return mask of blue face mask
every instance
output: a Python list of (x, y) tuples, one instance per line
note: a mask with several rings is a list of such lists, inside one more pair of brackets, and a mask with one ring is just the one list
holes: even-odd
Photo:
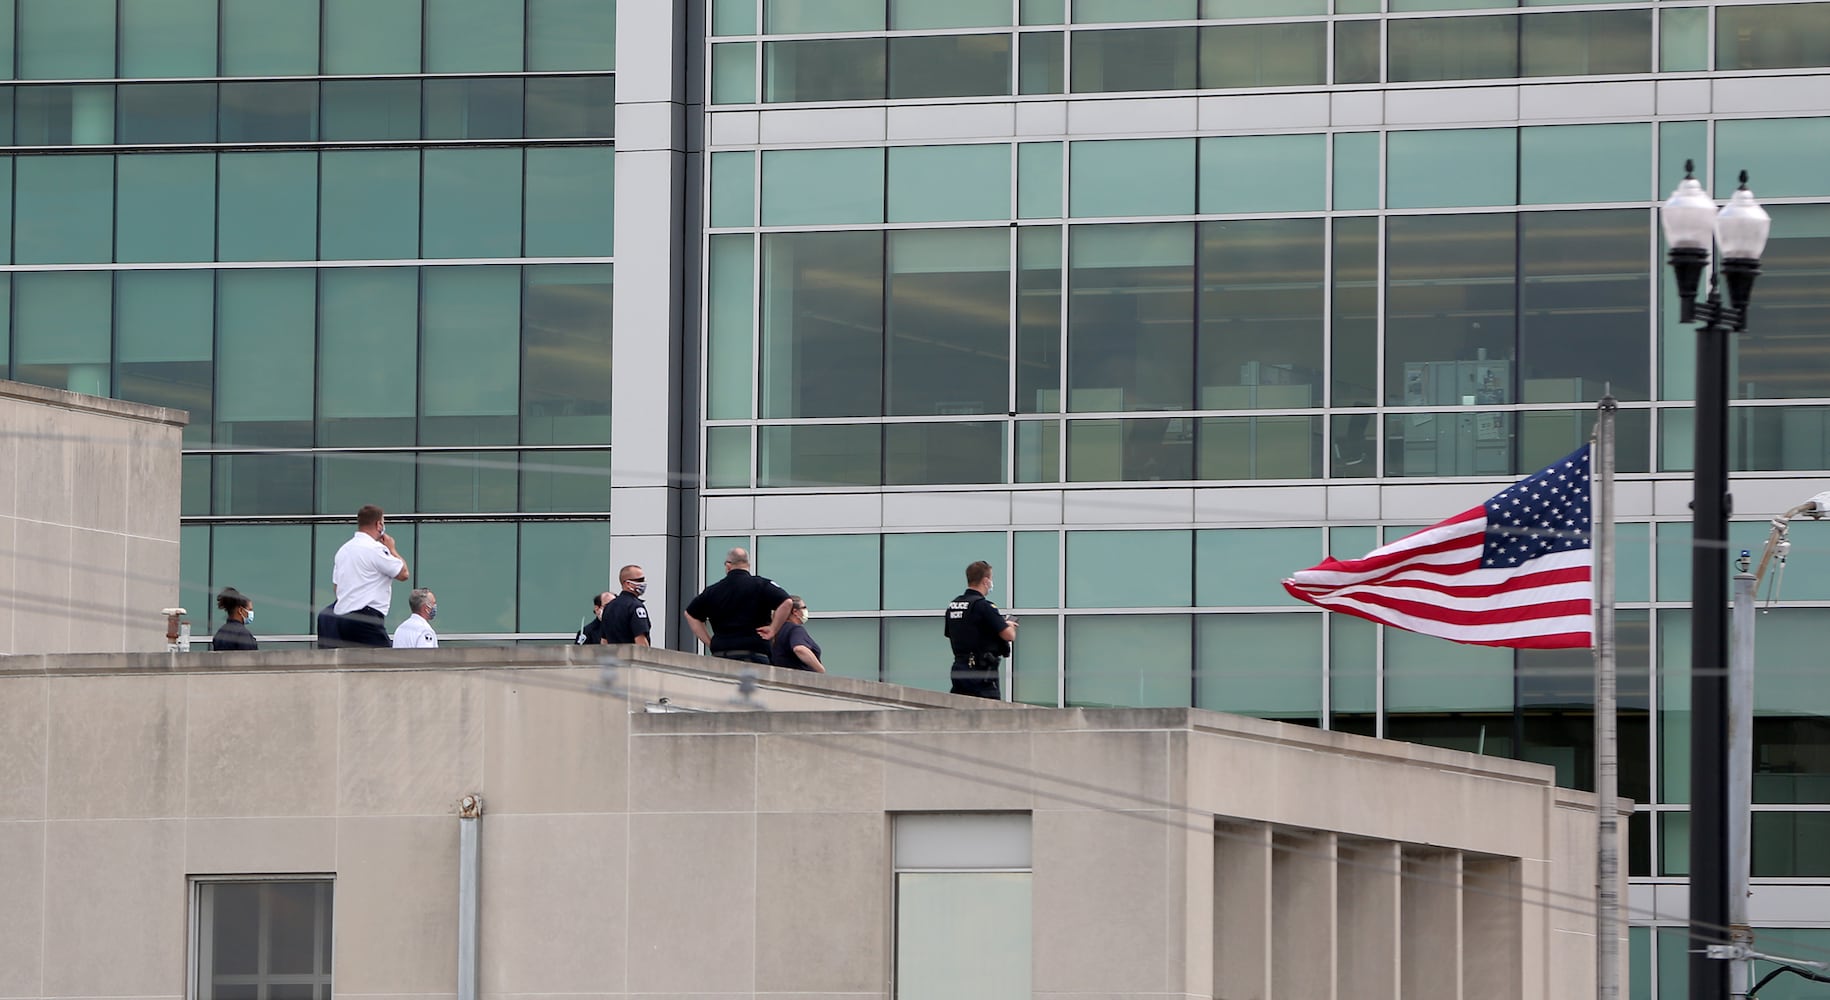
[(426, 609), (426, 619), (429, 622), (435, 619), (437, 615), (437, 605), (433, 604)]
[(254, 613), (252, 609), (249, 609), (246, 614), (243, 620), (243, 624), (252, 624), (254, 620)]

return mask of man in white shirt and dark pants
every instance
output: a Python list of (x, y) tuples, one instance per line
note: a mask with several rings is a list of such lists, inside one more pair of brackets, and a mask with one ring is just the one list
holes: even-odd
[(427, 589), (419, 588), (411, 591), (408, 598), (410, 614), (396, 629), (392, 638), (393, 648), (438, 648), (437, 636), (430, 623), (436, 616), (437, 607), (435, 594)]
[(370, 504), (359, 509), (356, 534), (340, 547), (334, 558), (332, 577), (336, 598), (333, 607), (341, 645), (387, 647), (392, 645), (384, 623), (391, 604), (391, 583), (409, 578), (409, 568), (397, 551), (394, 540), (385, 532), (385, 516), (381, 507)]

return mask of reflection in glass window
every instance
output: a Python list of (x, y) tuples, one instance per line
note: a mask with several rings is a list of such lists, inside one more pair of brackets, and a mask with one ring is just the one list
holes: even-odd
[(1609, 383), (1616, 398), (1631, 400), (1649, 399), (1650, 259), (1646, 251), (1651, 221), (1643, 209), (1601, 211), (1520, 214), (1520, 369), (1523, 403), (1594, 402)]
[(439, 0), (425, 5), (425, 73), (476, 73), (519, 72), (524, 68), (525, 30), (524, 4), (518, 0)]
[(616, 45), (616, 0), (526, 0), (526, 25), (527, 70), (534, 71), (614, 70)]
[(51, 146), (107, 144), (115, 141), (115, 93), (112, 85), (57, 85), (15, 87), (14, 143), (23, 146)]
[[(1519, 414), (1516, 473), (1528, 475), (1566, 456), (1590, 440), (1597, 413), (1593, 404), (1582, 408), (1542, 411), (1530, 410)], [(1643, 409), (1621, 409), (1616, 416), (1616, 464), (1619, 472), (1650, 472), (1650, 411)]]
[(1009, 4), (999, 0), (890, 0), (889, 27), (893, 30), (908, 30), (1010, 26), (1012, 12)]
[[(1085, 412), (1190, 408), (1193, 402), (1194, 226), (1188, 223), (1074, 226), (1070, 238), (1068, 368), (1069, 410)], [(1069, 476), (1081, 479), (1070, 456)], [(1172, 463), (1178, 470), (1189, 467), (1185, 461)]]
[(895, 995), (904, 1000), (944, 1000), (969, 995), (982, 1000), (1017, 1000), (1031, 996), (1032, 894), (1030, 816), (1022, 814), (907, 814), (896, 817), (895, 838)]
[(315, 75), (319, 69), (319, 3), (298, 3), (294, 0), (237, 0), (222, 4), (220, 26), (221, 50), (221, 73), (226, 76)]
[(1193, 417), (1134, 419), (1094, 419), (1069, 421), (1067, 436), (1067, 477), (1069, 482), (1186, 481), (1194, 479), (1194, 421)]
[(218, 259), (228, 261), (312, 260), (317, 256), (317, 152), (242, 152), (217, 155), (218, 216)]
[(1320, 211), (1325, 207), (1327, 183), (1326, 136), (1319, 134), (1209, 137), (1199, 139), (1199, 204), (1201, 213), (1285, 212)]
[(767, 536), (758, 539), (754, 560), (761, 573), (803, 598), (816, 613), (828, 611), (877, 611), (880, 607), (880, 540), (877, 534), (831, 534)]
[(948, 415), (1006, 413), (1009, 387), (1009, 237), (1005, 229), (914, 230), (889, 233), (888, 336), (884, 378), (886, 389), (885, 412), (891, 415)]
[[(1190, 605), (1192, 598), (1193, 559), (1192, 534), (1186, 530), (1069, 531), (1066, 542), (1068, 606), (1078, 608), (1147, 607), (1173, 607)], [(1153, 573), (1131, 579), (1125, 588), (1112, 587), (1114, 568), (1127, 564), (1152, 566)]]
[(762, 160), (761, 217), (764, 226), (869, 223), (884, 221), (884, 148), (841, 148), (837, 149), (797, 149), (764, 151)]
[(610, 441), (611, 331), (613, 304), (612, 266), (608, 264), (558, 264), (525, 266), (523, 299), (522, 440), (534, 444), (596, 444)]
[(1018, 35), (1018, 94), (1060, 94), (1064, 88), (1064, 35), (1060, 32), (1025, 32)]
[[(1721, 5), (1716, 11), (1716, 68), (1720, 70), (1751, 70), (1825, 66), (1830, 64), (1830, 3), (1772, 3), (1741, 6)], [(1666, 10), (1665, 16), (1668, 20), (1672, 12)]]
[(416, 150), (328, 150), (320, 154), (320, 190), (319, 257), (326, 260), (412, 258), (418, 255), (420, 162)]
[(115, 0), (16, 0), (16, 4), (8, 4), (9, 13), (15, 11), (20, 77), (28, 79), (60, 79), (109, 78), (115, 75)]
[(126, 78), (171, 77), (207, 77), (216, 75), (218, 1), (214, 0), (119, 0), (119, 74)]
[(1191, 20), (1200, 16), (1198, 0), (1072, 0), (1073, 20), (1077, 23), (1182, 20)]
[(1321, 477), (1321, 418), (1317, 416), (1262, 416), (1258, 417), (1203, 417), (1197, 422), (1196, 433), (1198, 443), (1196, 477), (1203, 480), (1303, 479)]
[(887, 424), (884, 429), (884, 484), (891, 486), (920, 485), (997, 484), (1007, 482), (1004, 422), (924, 423)]
[(1052, 483), (1061, 481), (1060, 462), (1060, 420), (1043, 420), (1018, 422), (1015, 426), (1015, 483)]
[(419, 0), (323, 0), (322, 72), (328, 75), (416, 73), (420, 71), (422, 6)]
[(761, 427), (758, 433), (760, 447), (758, 485), (762, 487), (824, 487), (877, 486), (882, 484), (881, 461), (882, 426), (873, 424), (829, 424)]
[(929, 36), (900, 36), (889, 39), (887, 96), (891, 99), (933, 98), (1003, 95), (1011, 93), (1011, 35), (1001, 33)]
[(1521, 73), (1522, 77), (1644, 73), (1652, 70), (1652, 12), (1648, 10), (1624, 10), (1534, 14), (1522, 16), (1520, 25)]
[(523, 116), (523, 81), (518, 78), (474, 78), (470, 79), (430, 79), (424, 81), (424, 133), (426, 139), (489, 139), (521, 137), (524, 133)]
[(15, 273), (12, 292), (14, 352), (14, 377), (24, 382), (101, 396), (110, 395), (111, 279), (107, 271), (59, 272), (44, 271)]
[(757, 47), (754, 42), (738, 42), (711, 46), (711, 104), (748, 104), (756, 101), (756, 69)]
[(18, 157), (13, 163), (15, 187), (14, 250), (16, 263), (101, 263), (111, 261), (114, 157), (104, 155)]
[(1388, 22), (1388, 79), (1392, 82), (1414, 82), (1468, 79), (1509, 78), (1518, 77), (1519, 64), (1517, 15), (1499, 16), (1393, 19)]
[(847, 101), (883, 99), (886, 89), (887, 55), (885, 41), (882, 37), (768, 42), (764, 47), (764, 100), (770, 102)]
[(186, 445), (207, 444), (212, 422), (212, 369), (214, 310), (214, 272), (206, 269), (187, 270), (126, 270), (116, 272), (114, 289), (116, 358), (120, 375), (117, 391), (120, 398), (187, 410), (191, 417), (184, 434)]
[(518, 439), (521, 290), (519, 269), (511, 266), (431, 267), (423, 269), (420, 366), (421, 443), (432, 445), (514, 444)]
[[(418, 525), (417, 557), (411, 565), (428, 580), (438, 580), (441, 632), (512, 632), (517, 630), (517, 582), (518, 526), (512, 523), (435, 523)], [(510, 465), (512, 478), (513, 453), (500, 457)], [(567, 595), (572, 601), (580, 591), (571, 591)], [(607, 558), (595, 565), (604, 566)]]
[(1731, 339), (1732, 369), (1736, 374), (1731, 398), (1763, 399), (1830, 396), (1830, 336), (1820, 319), (1830, 307), (1830, 205), (1789, 205), (1774, 214), (1771, 238), (1763, 257), (1763, 274), (1753, 299), (1748, 333)]
[(856, 32), (879, 31), (886, 29), (884, 2), (862, 3), (852, 0), (763, 0), (764, 32), (786, 34), (829, 32)]
[(523, 252), (527, 257), (610, 256), (614, 249), (614, 149), (608, 146), (575, 146), (567, 147), (535, 147), (525, 150), (526, 185)]
[(1334, 84), (1376, 83), (1380, 81), (1381, 33), (1383, 23), (1379, 20), (1345, 20), (1334, 23)]
[[(570, 632), (576, 625), (575, 613), (579, 596), (602, 584), (603, 568), (609, 565), (611, 539), (608, 524), (602, 521), (544, 523), (534, 522), (520, 524), (517, 629), (522, 632)], [(537, 462), (547, 458), (537, 453), (530, 456)]]
[(1070, 213), (1077, 217), (1102, 217), (1193, 214), (1196, 201), (1196, 181), (1197, 139), (1123, 139), (1073, 142), (1070, 146)]
[[(607, 450), (522, 452), (520, 511), (536, 513), (603, 513), (610, 509), (610, 456)], [(742, 466), (747, 486), (749, 464), (747, 452)]]
[(614, 133), (614, 76), (585, 76), (581, 77), (534, 77), (526, 80), (526, 137), (531, 138), (611, 138)]
[[(884, 287), (884, 234), (877, 232), (839, 232), (831, 233), (779, 233), (763, 235), (762, 292), (762, 417), (876, 416), (882, 413), (882, 382)], [(780, 428), (784, 432), (816, 431), (820, 428)], [(870, 479), (877, 480), (876, 461), (872, 458)], [(771, 455), (765, 446), (765, 464)]]
[(322, 383), (317, 407), (318, 445), (328, 447), (366, 445), (413, 445), (417, 407), (416, 382), (402, 374), (417, 371), (419, 284), (418, 268), (390, 268), (325, 268), (321, 273), (318, 288), (320, 316), (317, 361)]
[(1017, 412), (1060, 413), (1061, 346), (1062, 228), (1057, 226), (1020, 228), (1018, 232), (1017, 319)]
[(1387, 218), (1386, 403), (1417, 407), (1514, 403), (1511, 366), (1515, 341), (1516, 226), (1513, 214), (1487, 215), (1396, 217)]
[(159, 84), (121, 84), (115, 97), (119, 123), (115, 131), (116, 141), (124, 144), (147, 143), (205, 143), (214, 141), (216, 134), (216, 85), (211, 83), (163, 83)]
[(1282, 409), (1321, 406), (1326, 252), (1323, 219), (1275, 219), (1201, 223), (1199, 327), (1196, 354), (1199, 359), (1200, 409)]
[(1207, 26), (1200, 29), (1199, 84), (1202, 88), (1275, 87), (1323, 84), (1326, 80), (1327, 25), (1323, 21), (1293, 23), (1220, 26)]
[(421, 81), (412, 79), (402, 80), (332, 80), (321, 83), (322, 115), (322, 135), (327, 140), (361, 140), (415, 139), (421, 136)]
[(524, 152), (518, 148), (436, 148), (423, 151), (421, 254), (426, 257), (481, 258), (516, 257), (522, 252)]
[(748, 234), (709, 236), (707, 289), (706, 416), (710, 419), (742, 419), (751, 417), (756, 371), (752, 356), (755, 291), (753, 272), (755, 253), (754, 238)]
[(1522, 204), (1562, 204), (1586, 202), (1639, 201), (1648, 198), (1648, 164), (1651, 160), (1652, 129), (1649, 123), (1545, 126), (1519, 128), (1519, 199)]
[[(279, 447), (309, 447), (312, 443), (316, 342), (316, 274), (309, 269), (239, 269), (220, 271), (217, 284), (217, 398), (218, 440), (224, 444)], [(309, 488), (303, 493), (309, 510)]]
[[(1336, 218), (1333, 235), (1332, 405), (1339, 406), (1372, 406), (1378, 402), (1377, 373), (1379, 219), (1367, 217)], [(1354, 462), (1369, 455), (1337, 454), (1337, 461)], [(1343, 452), (1351, 452), (1342, 440), (1336, 446)]]
[(238, 82), (220, 84), (220, 139), (225, 142), (303, 142), (318, 139), (317, 114), (318, 84), (306, 82)]
[(1508, 128), (1393, 131), (1387, 136), (1387, 205), (1393, 208), (1416, 208), (1515, 204), (1518, 197), (1517, 177), (1518, 165), (1517, 129)]
[(888, 151), (887, 220), (891, 222), (1002, 220), (1010, 217), (1010, 187), (1011, 151), (1008, 143), (987, 144), (891, 147)]
[(1197, 29), (1190, 27), (1166, 27), (1137, 29), (1074, 31), (1071, 37), (1071, 90), (1077, 93), (1181, 90), (1193, 90), (1197, 85)]

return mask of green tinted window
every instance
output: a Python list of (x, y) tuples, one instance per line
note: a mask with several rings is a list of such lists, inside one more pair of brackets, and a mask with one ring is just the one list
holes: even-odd
[(1709, 9), (1705, 7), (1666, 8), (1659, 12), (1659, 70), (1663, 72), (1682, 72), (1701, 71), (1708, 68), (1707, 43)]
[[(1070, 412), (1192, 409), (1194, 359), (1195, 227), (1191, 222), (1073, 226), (1069, 243), (1067, 374)], [(1118, 471), (1104, 466), (1084, 466), (1080, 460), (1095, 455), (1124, 455), (1133, 472), (1141, 478), (1186, 479), (1188, 432), (1185, 422), (1154, 421), (1125, 427), (1085, 425), (1086, 435), (1070, 427), (1068, 477), (1085, 480), (1095, 470)], [(1077, 437), (1088, 451), (1076, 455)], [(1094, 473), (1091, 478), (1117, 478)], [(1153, 464), (1163, 469), (1151, 474)]]
[(425, 5), (425, 71), (431, 73), (476, 72), (517, 72), (523, 69), (524, 39), (524, 17), (523, 0), (432, 0)]
[(220, 272), (218, 283), (218, 334), (216, 350), (219, 439), (227, 444), (298, 446), (309, 445), (314, 404), (315, 311), (316, 293), (315, 271), (301, 269), (245, 269)]
[[(1003, 560), (1005, 537), (1004, 532), (949, 532), (941, 533), (888, 534), (883, 536), (883, 561), (886, 571), (883, 581), (883, 606), (885, 610), (939, 610), (945, 601), (964, 588), (964, 568), (976, 560), (987, 560), (996, 564)], [(926, 621), (932, 631), (939, 634), (938, 615)]]
[[(439, 630), (446, 633), (515, 631), (517, 604), (517, 526), (513, 523), (485, 524), (420, 524), (414, 572), (427, 581), (435, 581), (440, 613)], [(562, 607), (569, 613), (580, 594), (600, 585), (601, 571), (581, 590), (567, 591)], [(390, 630), (406, 615), (405, 600), (396, 600), (389, 617)], [(561, 620), (556, 611), (545, 623), (560, 626), (554, 631), (567, 631), (572, 622)], [(588, 564), (579, 551), (578, 563), (600, 567), (607, 565), (607, 558)], [(550, 535), (536, 540), (536, 544), (561, 540)], [(592, 547), (580, 537), (581, 544)]]
[(719, 152), (711, 154), (711, 192), (710, 225), (714, 227), (747, 227), (755, 224), (755, 196), (754, 153), (745, 152)]
[[(763, 237), (761, 369), (761, 415), (767, 418), (869, 416), (882, 414), (882, 364), (884, 309), (884, 234), (873, 232), (767, 234)], [(824, 433), (818, 428), (781, 429), (782, 443), (805, 430), (810, 443)], [(876, 469), (844, 473), (847, 483), (864, 474), (875, 481)], [(764, 459), (768, 460), (773, 432), (765, 436)], [(874, 456), (878, 447), (874, 440), (868, 446)], [(808, 455), (799, 445), (791, 450)]]
[[(909, 230), (889, 233), (889, 267), (885, 377), (885, 412), (895, 415), (1003, 413), (1008, 409), (1010, 252), (1007, 228), (955, 230)], [(920, 435), (931, 433), (944, 438), (964, 430), (957, 425), (900, 425), (889, 432), (912, 445), (925, 444)], [(986, 454), (959, 441), (951, 450), (957, 459)], [(991, 481), (1003, 480), (998, 464), (990, 466)], [(992, 456), (1001, 455), (1002, 447), (987, 449)]]
[(106, 79), (115, 76), (115, 0), (17, 0), (16, 10), (20, 77), (24, 79)]
[[(315, 612), (311, 605), (312, 529), (310, 525), (219, 525), (213, 528), (215, 544), (207, 550), (211, 555), (207, 628), (220, 626), (223, 613), (214, 609), (213, 593), (224, 587), (234, 586), (252, 601), (258, 614), (259, 634), (315, 634)], [(206, 615), (193, 611), (193, 620), (206, 620)]]
[[(1517, 77), (1519, 73), (1519, 31), (1517, 15), (1483, 17), (1394, 19), (1387, 22), (1388, 78), (1391, 82), (1404, 82)], [(1455, 7), (1470, 6), (1464, 2), (1456, 2)]]
[(1386, 649), (1386, 708), (1388, 712), (1506, 712), (1507, 717), (1493, 724), (1507, 729), (1494, 728), (1488, 738), (1494, 740), (1508, 737), (1514, 685), (1512, 652), (1508, 649), (1454, 644), (1412, 632), (1389, 628), (1384, 630)]
[[(429, 422), (422, 430), (422, 444), (513, 444), (515, 417), (518, 411), (520, 353), (517, 332), (521, 314), (520, 269), (508, 266), (429, 267), (424, 270), (421, 322), (422, 349), (420, 375), (422, 415)], [(501, 439), (502, 418), (507, 418), (508, 440)]]
[(609, 71), (615, 69), (616, 27), (616, 0), (527, 0), (527, 69), (531, 71)]
[(1018, 94), (1060, 94), (1064, 88), (1064, 35), (1060, 32), (1025, 32), (1018, 36), (1019, 53)]
[(124, 77), (205, 77), (217, 75), (217, 0), (120, 0), (119, 11), (120, 75)]
[(1337, 84), (1379, 83), (1381, 72), (1380, 60), (1382, 51), (1381, 38), (1382, 22), (1375, 20), (1344, 20), (1334, 23), (1335, 39), (1334, 70), (1333, 82)]
[(1392, 208), (1413, 208), (1515, 204), (1517, 200), (1517, 142), (1515, 130), (1504, 128), (1391, 132), (1387, 139), (1387, 205)]
[[(1324, 552), (1320, 528), (1198, 530), (1195, 538), (1196, 604), (1203, 606), (1286, 606), (1289, 600), (1279, 581), (1284, 575), (1316, 562)], [(1268, 572), (1241, 572), (1245, 567), (1260, 567)]]
[[(114, 289), (116, 353), (119, 375), (118, 393), (122, 398), (184, 409), (191, 415), (184, 434), (185, 444), (208, 444), (212, 421), (212, 370), (214, 311), (214, 272), (205, 269), (116, 271)], [(207, 505), (207, 483), (202, 496)]]
[(882, 429), (879, 425), (839, 424), (765, 427), (759, 429), (759, 463), (758, 486), (763, 487), (852, 486), (881, 486)]
[(326, 80), (321, 85), (321, 133), (326, 140), (361, 140), (416, 139), (421, 136), (421, 81), (412, 79), (389, 79), (385, 80)]
[(1652, 13), (1648, 10), (1629, 11), (1596, 11), (1524, 15), (1520, 20), (1521, 75), (1525, 77), (1631, 73), (1645, 73), (1652, 69)]
[(421, 51), (421, 0), (323, 0), (323, 72), (327, 74), (386, 74), (419, 72)]
[(1830, 65), (1830, 3), (1790, 3), (1740, 6), (1721, 5), (1717, 11), (1717, 46), (1716, 69), (1723, 70), (1775, 69)]
[[(1191, 586), (1193, 562), (1191, 532), (1180, 530), (1070, 531), (1067, 536), (1067, 599), (1069, 607), (1185, 607), (1193, 603)], [(1153, 566), (1151, 574), (1138, 575), (1126, 567)], [(1127, 577), (1126, 586), (1114, 586), (1114, 579), (1121, 576)]]
[(526, 135), (530, 138), (611, 138), (614, 134), (615, 77), (603, 76), (549, 77), (530, 77), (526, 82)]
[(1310, 614), (1201, 615), (1196, 618), (1195, 703), (1199, 707), (1260, 717), (1320, 721), (1323, 685), (1322, 654), (1323, 616)]
[(1066, 651), (1065, 676), (1067, 704), (1076, 706), (1175, 707), (1192, 705), (1192, 680), (1189, 664), (1193, 662), (1190, 615), (1180, 614), (1152, 615), (1122, 615), (1072, 616), (1066, 619)]
[(607, 512), (610, 506), (610, 452), (596, 451), (522, 452), (520, 511), (532, 513), (559, 512)]
[(712, 104), (747, 104), (756, 101), (756, 45), (753, 41), (715, 45), (711, 47)]
[(1750, 172), (1750, 188), (1763, 197), (1815, 196), (1830, 192), (1830, 183), (1821, 170), (1809, 169), (1830, 151), (1830, 118), (1781, 119), (1720, 121), (1716, 124), (1716, 184), (1726, 192), (1742, 168)]
[(416, 268), (329, 268), (321, 270), (319, 283), (320, 339), (317, 352), (321, 389), (317, 413), (320, 445), (414, 444), (413, 419), (417, 411), (416, 383), (400, 375), (417, 370), (419, 276)]
[(316, 258), (318, 167), (318, 154), (311, 152), (220, 153), (218, 164), (218, 258), (225, 261), (262, 260), (310, 260)]
[(748, 35), (756, 33), (757, 27), (756, 13), (758, 8), (755, 0), (713, 0), (711, 14), (712, 34), (717, 36)]
[(855, 0), (763, 0), (765, 31), (769, 33), (794, 34), (800, 33), (881, 31), (885, 29), (885, 5), (877, 0), (862, 2)]
[(1076, 217), (1173, 215), (1192, 214), (1195, 209), (1195, 139), (1150, 139), (1146, 140), (1113, 140), (1073, 142), (1070, 147), (1070, 214)]
[(1201, 418), (1196, 425), (1196, 467), (1192, 477), (1207, 480), (1289, 479), (1318, 478), (1322, 475), (1320, 460), (1321, 418), (1304, 416), (1266, 416), (1262, 417), (1221, 417)]
[(1326, 203), (1326, 136), (1320, 134), (1202, 138), (1200, 142), (1199, 212), (1205, 213), (1322, 211)]
[(419, 156), (415, 150), (345, 150), (323, 152), (320, 164), (321, 227), (319, 256), (324, 260), (412, 258), (418, 256)]
[(942, 98), (1009, 94), (1011, 85), (1011, 40), (1008, 34), (976, 35), (902, 36), (888, 39), (888, 78), (887, 97), (891, 99)]
[(1209, 19), (1290, 16), (1328, 13), (1328, 0), (1201, 0), (1200, 17)]
[(237, 0), (222, 5), (220, 28), (222, 74), (229, 76), (312, 75), (319, 71), (319, 4), (287, 0)]
[(1188, 90), (1197, 87), (1198, 47), (1197, 29), (1189, 27), (1087, 30), (1073, 32), (1071, 38), (1072, 53), (1071, 90), (1078, 93), (1177, 90)]
[(613, 254), (614, 208), (614, 150), (609, 147), (578, 147), (574, 148), (531, 148), (526, 151), (527, 186), (524, 253), (528, 256), (609, 256)]
[(1327, 77), (1327, 25), (1323, 21), (1293, 23), (1220, 26), (1207, 26), (1200, 29), (1199, 83), (1202, 88), (1272, 87), (1325, 84)]
[(1376, 131), (1335, 134), (1332, 188), (1333, 208), (1337, 210), (1373, 209), (1378, 207), (1381, 175), (1380, 136)]
[(107, 271), (79, 272), (23, 272), (14, 275), (12, 292), (15, 376), (22, 381), (96, 395), (110, 395), (111, 280)]
[[(1053, 608), (1059, 606), (1060, 565), (1059, 534), (1053, 531), (1023, 531), (1014, 534), (1014, 565), (1011, 572), (1004, 574), (1005, 580), (1012, 580), (1004, 597), (1012, 606), (1030, 608)], [(964, 574), (961, 566), (961, 580)]]
[(880, 148), (764, 151), (762, 167), (762, 222), (763, 226), (868, 223), (884, 221), (884, 150)]
[(1191, 20), (1201, 16), (1197, 0), (1072, 0), (1073, 20), (1078, 23), (1183, 20)]
[(429, 149), (424, 152), (422, 231), (422, 255), (428, 258), (451, 257), (514, 257), (521, 253), (522, 173), (522, 151), (518, 149)]
[(1067, 0), (1019, 0), (1019, 20), (1022, 25), (1061, 24), (1065, 22)]
[(821, 661), (832, 675), (875, 681), (880, 679), (879, 620), (871, 618), (849, 618), (845, 619), (822, 619), (816, 622), (813, 630), (822, 648)]
[(109, 156), (65, 156), (23, 157), (15, 159), (16, 215), (14, 221), (15, 258), (17, 263), (88, 263), (111, 261), (114, 158)]
[(1008, 219), (1010, 215), (1010, 145), (971, 145), (892, 147), (888, 153), (887, 222), (910, 222)]
[(893, 30), (987, 27), (1006, 26), (1011, 24), (1012, 5), (1006, 0), (889, 0), (889, 27)]
[[(573, 523), (525, 523), (520, 526), (519, 618), (518, 627), (521, 632), (572, 632), (576, 624), (575, 616), (578, 597), (604, 584), (604, 569), (610, 562), (610, 533), (607, 523), (577, 522)], [(439, 593), (441, 611), (447, 597)], [(659, 635), (651, 637), (659, 644)]]
[(887, 84), (887, 44), (881, 37), (768, 42), (764, 47), (764, 100), (774, 102), (871, 100), (884, 98)]
[(731, 488), (747, 488), (751, 486), (753, 464), (751, 444), (751, 431), (749, 427), (709, 427), (706, 432), (706, 472), (707, 486), (712, 489)]
[(162, 154), (140, 153), (117, 159), (116, 260), (123, 262), (210, 261), (215, 252), (216, 157), (210, 154)]
[[(1061, 313), (1063, 232), (1060, 226), (1022, 227), (1018, 231), (1016, 386), (1016, 411), (1024, 413), (1061, 411)], [(1019, 481), (1056, 481), (1058, 477), (1058, 423), (1019, 425), (1019, 454), (1026, 436), (1042, 448), (1027, 453), (1040, 464), (1020, 465), (1032, 475)]]
[(1059, 142), (1043, 143), (1023, 143), (1018, 145), (1018, 213), (1020, 218), (1060, 218), (1063, 212), (1062, 201), (1063, 144)]
[(609, 347), (613, 315), (613, 276), (610, 264), (554, 264), (525, 266), (523, 300), (522, 441), (531, 444), (598, 444), (610, 440), (611, 361)]
[[(709, 419), (743, 419), (752, 416), (752, 396), (756, 372), (752, 360), (754, 301), (754, 239), (746, 234), (708, 237), (708, 325), (706, 414)], [(743, 475), (747, 483), (748, 468)]]
[(1648, 167), (1651, 162), (1651, 125), (1645, 124), (1527, 127), (1519, 130), (1519, 201), (1524, 204), (1642, 201), (1648, 197)]
[[(1377, 689), (1376, 658), (1378, 645), (1377, 627), (1369, 621), (1346, 615), (1327, 614), (1328, 628), (1330, 687), (1330, 708), (1334, 714), (1371, 715), (1376, 709)], [(1335, 548), (1338, 556), (1357, 557), (1374, 546)]]
[(755, 559), (756, 572), (804, 599), (811, 608), (828, 611), (873, 611), (879, 609), (880, 545), (877, 534), (854, 535), (807, 535), (762, 537), (757, 540)]

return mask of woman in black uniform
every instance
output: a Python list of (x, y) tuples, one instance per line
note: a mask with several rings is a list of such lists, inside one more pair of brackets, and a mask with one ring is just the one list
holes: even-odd
[(225, 587), (216, 600), (217, 607), (226, 613), (227, 619), (215, 634), (211, 644), (212, 650), (258, 650), (255, 638), (247, 626), (253, 619), (252, 601), (233, 587)]

